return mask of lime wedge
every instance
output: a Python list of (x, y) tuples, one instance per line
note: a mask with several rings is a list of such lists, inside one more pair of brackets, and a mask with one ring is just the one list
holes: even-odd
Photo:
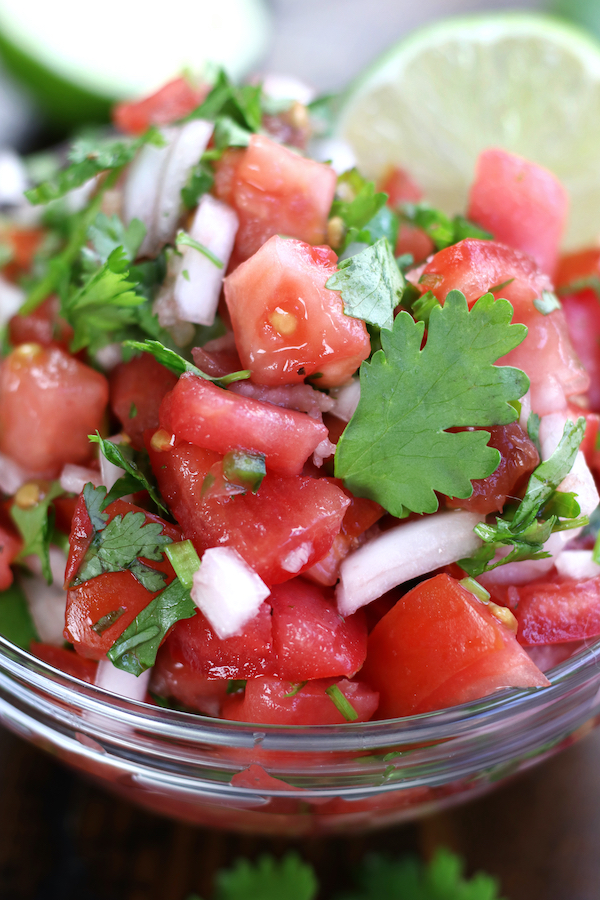
[(105, 0), (100, 11), (96, 5), (75, 0), (59, 0), (58, 4), (37, 2), (35, 9), (19, 0), (3, 0), (0, 4), (0, 54), (6, 66), (37, 97), (48, 117), (62, 124), (106, 118), (110, 104), (116, 100), (137, 98), (154, 91), (185, 70), (201, 75), (207, 64), (222, 65), (236, 79), (247, 73), (260, 59), (266, 48), (269, 31), (269, 15), (262, 0), (173, 0), (164, 8), (146, 8), (134, 0)]
[(378, 177), (390, 164), (406, 167), (425, 192), (426, 200), (452, 214), (464, 211), (477, 157), (481, 150), (496, 145), (540, 163), (558, 175), (570, 194), (571, 210), (566, 246), (574, 247), (595, 241), (600, 234), (600, 44), (575, 27), (552, 17), (523, 13), (510, 13), (451, 19), (417, 31), (393, 47), (353, 83), (343, 98), (335, 132), (353, 146), (360, 168), (371, 177)]

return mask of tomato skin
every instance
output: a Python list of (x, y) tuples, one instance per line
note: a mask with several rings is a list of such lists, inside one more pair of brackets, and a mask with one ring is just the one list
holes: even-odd
[[(73, 643), (80, 655), (96, 660), (101, 659), (134, 619), (160, 591), (150, 593), (129, 571), (104, 573), (68, 590), (64, 633), (65, 639)], [(65, 575), (65, 589), (69, 587), (77, 573), (92, 538), (92, 526), (81, 494), (73, 516), (70, 540), (70, 548)], [(162, 523), (164, 533), (176, 541), (181, 540), (181, 532), (177, 527), (166, 523), (158, 517), (123, 500), (116, 500), (105, 509), (110, 521), (118, 515), (124, 516), (129, 512), (143, 512), (147, 523)], [(165, 586), (173, 580), (174, 572), (168, 560), (164, 557), (161, 561), (144, 560), (150, 566), (166, 574)], [(113, 624), (98, 634), (93, 627), (105, 616), (119, 609), (123, 611)]]
[(328, 247), (312, 247), (305, 243), (274, 236), (251, 258), (225, 279), (225, 295), (242, 364), (252, 372), (252, 382), (270, 385), (301, 383), (308, 376), (320, 373), (318, 386), (331, 387), (345, 382), (370, 353), (370, 343), (366, 327), (362, 321), (345, 315), (340, 294), (327, 289), (324, 284), (334, 274), (337, 257)]
[(577, 357), (569, 336), (564, 312), (558, 309), (545, 316), (536, 309), (533, 301), (541, 296), (543, 291), (553, 291), (549, 277), (538, 269), (532, 259), (519, 251), (491, 241), (466, 239), (437, 253), (424, 269), (418, 286), (423, 292), (431, 290), (442, 303), (450, 290), (459, 289), (465, 294), (469, 307), (492, 287), (502, 286), (493, 293), (510, 301), (514, 309), (513, 320), (528, 325), (528, 335), (522, 343), (498, 361), (498, 365), (510, 365), (524, 370), (530, 379), (533, 412), (544, 415), (566, 407), (565, 397), (586, 392), (590, 379)]
[(42, 477), (54, 478), (66, 463), (83, 464), (91, 457), (91, 446), (87, 436), (100, 428), (108, 399), (108, 385), (105, 377), (57, 347), (42, 347), (36, 344), (23, 344), (4, 359), (0, 373), (0, 451), (19, 462), (24, 468)]
[(519, 623), (518, 640), (524, 646), (561, 643), (586, 639), (600, 635), (600, 576), (579, 581), (546, 575), (541, 579), (523, 585), (509, 586), (493, 585), (491, 591), (493, 600), (512, 609)]
[(97, 670), (97, 662), (83, 657), (71, 650), (44, 643), (32, 642), (30, 648), (31, 654), (59, 670), (90, 684), (94, 684)]
[(449, 506), (468, 510), (485, 515), (495, 511), (500, 512), (503, 508), (508, 495), (514, 496), (518, 491), (521, 483), (536, 467), (541, 462), (537, 449), (517, 422), (504, 426), (495, 426), (489, 429), (490, 435), (488, 446), (498, 449), (501, 455), (500, 465), (488, 478), (472, 480), (473, 494), (468, 499), (449, 498), (447, 502)]
[(423, 195), (422, 191), (407, 171), (399, 167), (394, 166), (389, 168), (378, 186), (378, 190), (388, 194), (388, 203), (392, 208), (396, 208), (400, 206), (404, 203), (417, 203), (422, 199)]
[(390, 718), (421, 713), (477, 699), (501, 688), (544, 686), (549, 683), (518, 644), (514, 634), (497, 620), (484, 605), (448, 574), (440, 574), (421, 583), (402, 597), (374, 628), (369, 637), (367, 658), (360, 675), (381, 694), (378, 718)]
[(321, 679), (310, 681), (295, 694), (296, 685), (276, 678), (262, 677), (248, 681), (243, 698), (232, 696), (225, 701), (222, 713), (224, 718), (238, 721), (280, 725), (325, 725), (344, 724), (346, 720), (326, 693), (326, 689), (335, 683), (359, 715), (356, 721), (368, 721), (377, 709), (378, 693), (363, 682), (334, 679)]
[(23, 546), (23, 541), (17, 532), (8, 516), (2, 509), (0, 512), (0, 591), (6, 590), (13, 583), (14, 577), (11, 565), (20, 552)]
[(160, 420), (161, 427), (174, 434), (180, 439), (223, 454), (236, 449), (247, 450), (263, 454), (268, 469), (285, 475), (300, 475), (306, 461), (320, 443), (328, 437), (327, 428), (306, 414), (229, 392), (193, 374), (184, 374), (161, 407)]
[(300, 578), (296, 578), (274, 587), (269, 600), (273, 610), (272, 617), (273, 644), (278, 676), (284, 680), (295, 682), (342, 675), (352, 677), (361, 667), (366, 656), (367, 644), (367, 632), (364, 614), (350, 616), (345, 619), (337, 612), (333, 591), (307, 582)]
[(141, 135), (152, 125), (158, 126), (171, 124), (192, 112), (203, 100), (207, 93), (206, 86), (199, 89), (192, 87), (186, 78), (180, 77), (167, 83), (155, 93), (138, 101), (120, 103), (115, 106), (113, 112), (113, 122), (118, 129), (127, 134), (136, 135)]
[(205, 616), (199, 609), (194, 617), (177, 622), (164, 644), (174, 663), (181, 663), (189, 669), (211, 679), (243, 679), (274, 673), (275, 667), (272, 639), (271, 608), (266, 601), (261, 607), (257, 616), (247, 623), (242, 634), (223, 639), (216, 635)]
[(470, 191), (467, 217), (492, 233), (495, 240), (525, 253), (532, 257), (542, 271), (552, 275), (556, 267), (559, 245), (565, 226), (568, 209), (568, 198), (564, 187), (550, 171), (532, 162), (501, 149), (488, 149), (480, 154), (477, 163), (475, 179)]
[(171, 698), (188, 707), (206, 715), (218, 716), (227, 691), (227, 681), (210, 679), (181, 662), (174, 659), (167, 641), (159, 649), (151, 677), (150, 690), (161, 697)]
[(148, 429), (155, 430), (159, 424), (159, 410), (163, 397), (177, 384), (177, 376), (160, 364), (150, 354), (143, 354), (125, 363), (118, 364), (110, 374), (110, 404), (112, 410), (121, 423), (124, 431), (136, 449), (144, 449), (144, 432)]
[[(246, 150), (225, 156), (222, 162), (218, 164), (214, 190), (218, 198), (234, 207), (240, 222), (234, 252), (235, 264), (248, 259), (273, 235), (282, 234), (316, 245), (324, 243), (328, 216), (335, 192), (337, 176), (330, 166), (302, 157), (263, 135), (253, 134)], [(221, 167), (225, 171), (219, 176)]]
[[(268, 585), (286, 581), (310, 566), (327, 553), (340, 526), (349, 501), (342, 491), (328, 479), (303, 476), (282, 476), (275, 473), (267, 473), (256, 496), (250, 493), (221, 498), (202, 491), (204, 479), (210, 468), (221, 460), (219, 454), (185, 443), (164, 451), (158, 451), (148, 443), (150, 460), (162, 494), (182, 529), (185, 537), (192, 540), (200, 555), (209, 547), (224, 545), (233, 546)], [(306, 550), (306, 561), (295, 572), (285, 568), (285, 563)]]

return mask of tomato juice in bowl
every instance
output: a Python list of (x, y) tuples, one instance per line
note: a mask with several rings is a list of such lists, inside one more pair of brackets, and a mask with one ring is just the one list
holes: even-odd
[[(426, 204), (409, 172), (395, 164), (370, 183), (354, 168), (340, 171), (307, 153), (312, 112), (296, 100), (278, 101), (260, 86), (235, 87), (222, 72), (212, 88), (192, 91), (183, 83), (119, 110), (120, 137), (76, 143), (68, 165), (26, 195), (46, 212), (32, 225), (19, 208), (5, 234), (11, 257), (4, 269), (4, 288), (14, 307), (8, 321), (8, 350), (0, 372), (0, 484), (5, 500), (0, 518), (0, 717), (9, 726), (137, 803), (190, 821), (275, 833), (359, 829), (402, 820), (471, 797), (550, 754), (590, 727), (597, 715), (600, 582), (597, 542), (596, 438), (600, 415), (593, 384), (599, 357), (593, 291), (600, 258), (597, 250), (560, 255), (568, 201), (559, 179), (542, 165), (499, 147), (482, 150), (474, 170), (464, 217)], [(180, 91), (190, 108), (164, 109)]]

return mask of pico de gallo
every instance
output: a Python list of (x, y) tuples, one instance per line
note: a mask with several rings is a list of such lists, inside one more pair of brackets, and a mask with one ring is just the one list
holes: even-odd
[(544, 689), (547, 671), (600, 635), (600, 547), (597, 543), (600, 398), (600, 249), (560, 256), (560, 242), (568, 210), (566, 193), (552, 173), (499, 148), (480, 155), (464, 215), (449, 216), (427, 204), (410, 175), (410, 159), (372, 183), (347, 163), (349, 150), (319, 138), (316, 105), (278, 97), (272, 81), (237, 87), (223, 73), (208, 87), (178, 79), (150, 98), (116, 107), (113, 133), (81, 137), (42, 182), (32, 183), (40, 160), (15, 161), (32, 186), (0, 224), (0, 305), (6, 347), (0, 371), (0, 633), (58, 669), (127, 697), (233, 720), (287, 725), (330, 724), (413, 715), (478, 699), (505, 688)]

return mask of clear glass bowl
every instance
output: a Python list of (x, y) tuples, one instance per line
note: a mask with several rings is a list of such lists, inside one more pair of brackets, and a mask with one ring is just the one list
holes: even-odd
[(600, 640), (550, 672), (551, 687), (536, 691), (504, 691), (477, 703), (409, 718), (339, 726), (291, 727), (244, 725), (122, 700), (67, 676), (0, 638), (0, 723), (123, 796), (147, 808), (192, 823), (258, 833), (298, 835), (359, 830), (400, 822), (480, 795), (494, 785), (552, 755), (588, 731), (600, 720)]

